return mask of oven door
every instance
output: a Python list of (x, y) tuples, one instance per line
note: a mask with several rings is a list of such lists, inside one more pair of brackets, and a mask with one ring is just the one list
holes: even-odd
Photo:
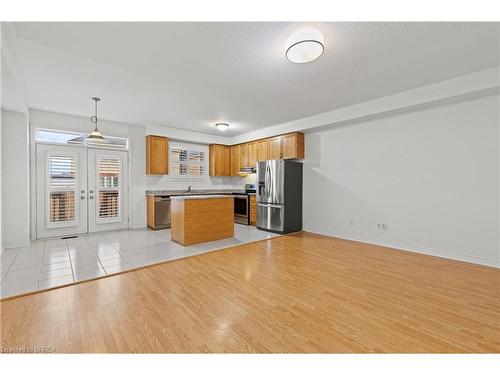
[(237, 224), (238, 223), (246, 225), (249, 225), (249, 213), (248, 196), (246, 195), (238, 195), (234, 196), (234, 220)]

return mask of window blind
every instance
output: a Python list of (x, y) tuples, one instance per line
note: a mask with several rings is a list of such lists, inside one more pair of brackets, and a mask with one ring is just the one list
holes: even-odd
[(49, 221), (53, 223), (75, 220), (76, 192), (76, 162), (75, 157), (71, 156), (57, 155), (50, 155), (49, 160)]
[(100, 159), (98, 162), (99, 188), (99, 193), (98, 197), (99, 201), (99, 218), (118, 218), (120, 209), (119, 205), (120, 197), (120, 161), (117, 159)]
[(188, 146), (171, 146), (169, 158), (170, 162), (170, 174), (180, 176), (201, 177), (206, 176), (206, 152), (189, 148)]

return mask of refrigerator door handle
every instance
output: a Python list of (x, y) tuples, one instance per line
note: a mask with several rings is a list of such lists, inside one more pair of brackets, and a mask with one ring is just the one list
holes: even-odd
[(270, 167), (268, 162), (266, 162), (265, 181), (266, 191), (266, 195), (268, 198), (269, 199), (271, 191), (271, 184), (270, 171)]
[(276, 208), (280, 209), (283, 207), (280, 205), (271, 204), (261, 203), (257, 203), (258, 206), (263, 207), (270, 208), (268, 207), (272, 208)]

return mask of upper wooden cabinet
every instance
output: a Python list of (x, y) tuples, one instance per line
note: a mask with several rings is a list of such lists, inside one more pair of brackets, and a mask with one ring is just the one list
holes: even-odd
[(209, 146), (209, 176), (231, 176), (231, 164), (230, 147), (223, 145), (213, 144)]
[(248, 144), (248, 166), (251, 167), (256, 167), (257, 157), (257, 142), (252, 142)]
[(239, 149), (240, 153), (240, 169), (243, 168), (245, 168), (249, 166), (249, 144), (247, 143), (243, 144), (241, 144)]
[(281, 148), (282, 150), (281, 143), (282, 137), (280, 136), (275, 136), (277, 137), (269, 138), (268, 141), (268, 160), (282, 159), (282, 153)]
[(296, 132), (295, 133), (291, 133), (274, 137), (268, 139), (268, 160), (283, 159), (304, 159), (304, 134)]
[(231, 175), (233, 176), (237, 176), (240, 169), (240, 145), (230, 146), (231, 171)]
[(268, 157), (268, 139), (261, 139), (256, 142), (257, 146), (257, 161), (262, 161), (269, 160)]
[(281, 158), (286, 159), (304, 159), (304, 134), (296, 132), (297, 133), (292, 133), (281, 136)]
[(241, 168), (251, 167), (255, 167), (258, 161), (281, 159), (304, 159), (304, 134), (297, 132), (286, 134), (232, 146), (216, 145), (217, 144), (210, 145), (210, 176), (237, 176)]
[(167, 137), (152, 135), (148, 135), (146, 138), (146, 174), (151, 175), (164, 175), (168, 174), (168, 141)]

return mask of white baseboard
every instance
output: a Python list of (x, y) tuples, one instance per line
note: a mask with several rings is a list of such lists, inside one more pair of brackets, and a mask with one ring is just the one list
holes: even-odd
[(415, 245), (404, 243), (371, 238), (350, 236), (342, 233), (336, 233), (334, 232), (328, 233), (305, 228), (304, 231), (337, 238), (359, 242), (393, 248), (400, 250), (444, 258), (498, 268), (500, 268), (500, 258), (498, 260), (471, 256), (460, 254), (452, 251), (436, 249)]

